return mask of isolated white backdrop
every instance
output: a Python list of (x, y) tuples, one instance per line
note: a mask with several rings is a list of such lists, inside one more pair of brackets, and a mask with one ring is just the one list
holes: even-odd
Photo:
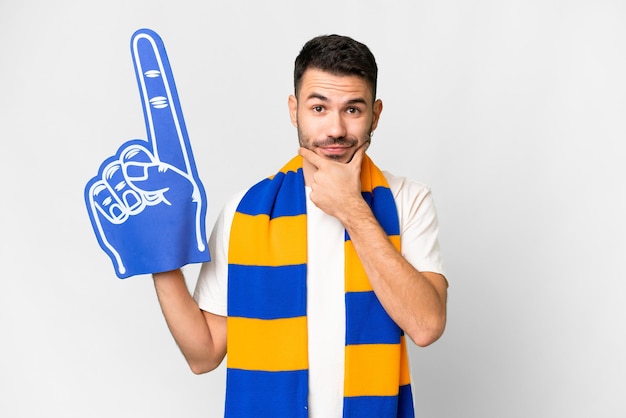
[[(196, 377), (187, 368), (166, 327), (148, 275), (120, 281), (95, 240), (83, 201), (83, 188), (103, 160), (129, 139), (146, 137), (129, 47), (130, 35), (140, 27), (151, 27), (163, 37), (172, 66), (197, 163), (210, 203), (207, 225), (212, 225), (226, 197), (274, 171), (297, 151), (296, 132), (289, 122), (286, 104), (292, 90), (292, 61), (305, 41), (318, 34), (341, 33), (369, 44), (380, 66), (379, 96), (386, 105), (369, 154), (385, 169), (420, 180), (432, 186), (440, 217), (441, 237), (450, 282), (449, 323), (445, 336), (431, 347), (411, 350), (418, 416), (425, 417), (626, 417), (625, 319), (626, 179), (626, 3), (620, 0), (554, 1), (321, 1), (306, 3), (287, 1), (233, 1), (227, 2), (110, 0), (105, 2), (5, 0), (0, 3), (0, 258), (0, 417), (219, 417), (223, 410), (224, 370)], [(195, 285), (196, 265), (186, 269), (190, 289)]]

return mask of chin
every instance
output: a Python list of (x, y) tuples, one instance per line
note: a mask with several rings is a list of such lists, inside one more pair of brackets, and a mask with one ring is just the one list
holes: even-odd
[(345, 162), (347, 159), (347, 155), (343, 154), (341, 155), (332, 154), (328, 155), (324, 155), (325, 158), (336, 161), (341, 162)]
[(337, 154), (328, 154), (320, 153), (318, 154), (327, 159), (342, 163), (346, 163), (350, 160), (350, 156), (349, 153)]

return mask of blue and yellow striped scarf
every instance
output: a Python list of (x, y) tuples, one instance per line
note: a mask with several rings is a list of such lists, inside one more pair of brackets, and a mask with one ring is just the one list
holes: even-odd
[[(225, 417), (230, 418), (304, 418), (308, 416), (308, 345), (306, 307), (307, 239), (306, 200), (301, 157), (297, 156), (282, 168), (277, 174), (258, 183), (249, 190), (239, 204), (232, 223), (228, 256), (227, 383)], [(344, 418), (365, 418), (414, 417), (405, 335), (386, 313), (374, 293), (347, 233), (345, 243), (345, 281), (346, 323), (344, 397)], [(384, 176), (368, 157), (364, 156), (361, 175), (362, 193), (379, 222), (396, 248), (400, 246), (399, 223), (394, 199)]]

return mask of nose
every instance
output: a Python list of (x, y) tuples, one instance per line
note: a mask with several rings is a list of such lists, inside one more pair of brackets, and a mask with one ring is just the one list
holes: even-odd
[(327, 124), (326, 133), (328, 137), (341, 138), (345, 137), (347, 133), (346, 129), (346, 125), (344, 120), (340, 112), (331, 112), (328, 117)]

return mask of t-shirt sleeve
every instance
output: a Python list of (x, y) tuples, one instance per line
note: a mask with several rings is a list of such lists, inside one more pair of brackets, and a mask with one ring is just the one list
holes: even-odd
[(444, 264), (438, 238), (439, 226), (434, 200), (430, 188), (418, 182), (401, 177), (396, 177), (388, 173), (385, 173), (396, 202), (400, 222), (401, 238), (401, 253), (418, 271), (439, 273), (445, 276)]
[(223, 208), (216, 221), (212, 232), (209, 239), (209, 247), (212, 261), (202, 264), (193, 296), (201, 309), (214, 314), (223, 316), (227, 316), (228, 259), (228, 250), (230, 229), (236, 208), (243, 194), (242, 192), (232, 198)]

